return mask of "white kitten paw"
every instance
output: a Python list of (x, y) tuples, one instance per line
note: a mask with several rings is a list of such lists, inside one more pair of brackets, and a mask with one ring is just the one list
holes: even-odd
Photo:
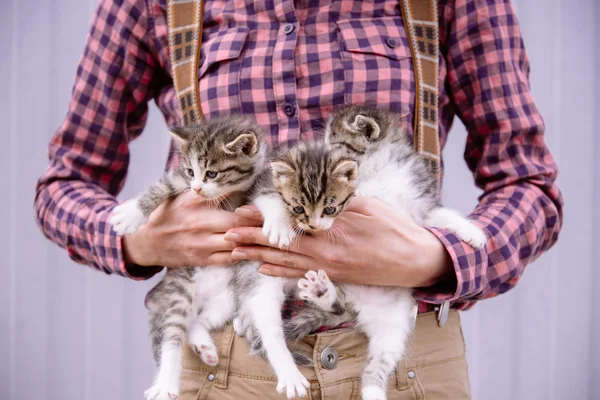
[(194, 344), (190, 343), (191, 346), (194, 352), (199, 355), (202, 361), (206, 364), (210, 366), (215, 366), (219, 363), (219, 359), (216, 347), (212, 344)]
[(305, 389), (309, 387), (309, 382), (294, 365), (294, 370), (287, 373), (282, 374), (278, 376), (277, 393), (283, 393), (285, 392), (288, 399), (292, 399), (296, 397), (296, 394), (299, 397), (305, 397), (307, 394), (307, 390)]
[(144, 392), (146, 400), (177, 400), (179, 396), (179, 390), (169, 390), (158, 385), (154, 385)]
[(469, 222), (463, 226), (457, 234), (461, 239), (470, 245), (475, 249), (480, 249), (484, 247), (487, 241), (487, 238), (483, 231), (477, 226), (474, 224)]
[(145, 224), (148, 220), (148, 219), (139, 208), (136, 200), (130, 200), (114, 208), (114, 209), (109, 221), (112, 226), (114, 231), (120, 236), (131, 234), (135, 233), (141, 225)]
[(386, 391), (383, 389), (379, 387), (375, 386), (367, 386), (362, 389), (362, 400), (386, 400), (387, 398)]
[(263, 234), (268, 237), (270, 244), (274, 246), (276, 245), (280, 248), (285, 248), (289, 247), (295, 236), (295, 233), (293, 229), (290, 225), (288, 221), (280, 219), (265, 219), (263, 226)]
[(235, 332), (238, 336), (243, 337), (245, 334), (245, 328), (242, 323), (241, 319), (238, 317), (237, 317), (233, 319), (233, 327)]
[(324, 270), (320, 270), (317, 272), (310, 270), (305, 275), (306, 279), (300, 279), (298, 282), (298, 287), (300, 288), (299, 297), (305, 301), (309, 301), (317, 305), (326, 311), (330, 311), (336, 299), (337, 293), (335, 287)]

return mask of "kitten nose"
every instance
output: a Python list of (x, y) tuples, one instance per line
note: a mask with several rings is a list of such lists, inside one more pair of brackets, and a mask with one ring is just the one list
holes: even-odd
[(202, 190), (202, 188), (200, 187), (196, 188), (193, 188), (193, 191), (198, 194), (200, 194), (200, 193)]

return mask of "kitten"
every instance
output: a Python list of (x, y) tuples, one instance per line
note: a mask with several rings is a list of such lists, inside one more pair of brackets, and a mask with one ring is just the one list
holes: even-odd
[[(136, 198), (116, 207), (110, 221), (117, 235), (133, 234), (142, 225), (146, 223), (151, 213), (162, 203), (189, 189), (216, 206), (229, 195), (224, 204), (231, 210), (243, 204), (245, 193), (252, 185), (263, 169), (267, 155), (267, 147), (256, 124), (240, 115), (222, 119), (212, 119), (203, 124), (175, 129), (171, 132), (178, 144), (182, 158), (180, 165), (162, 177)], [(231, 285), (236, 268), (229, 266), (210, 266), (167, 269), (166, 275), (147, 295), (146, 302), (149, 313), (150, 336), (157, 370), (153, 385), (144, 393), (148, 400), (172, 399), (178, 397), (182, 357), (181, 343), (185, 334), (194, 351), (199, 354), (204, 363), (213, 366), (218, 363), (217, 350), (209, 333), (213, 329), (218, 329), (230, 321), (234, 313), (235, 301)]]
[[(300, 372), (295, 362), (306, 363), (309, 358), (299, 353), (291, 353), (285, 342), (281, 317), (281, 299), (286, 296), (285, 280), (267, 277), (258, 273), (259, 262), (244, 261), (232, 266), (218, 266), (169, 269), (161, 282), (147, 295), (153, 351), (158, 367), (153, 386), (145, 392), (147, 400), (161, 400), (175, 397), (179, 394), (182, 354), (181, 346), (183, 335), (187, 333), (189, 343), (207, 365), (215, 366), (218, 362), (217, 350), (208, 332), (222, 327), (234, 317), (237, 307), (257, 341), (265, 344), (258, 354), (268, 358), (278, 378), (277, 392), (286, 392), (287, 397), (304, 396), (309, 383)], [(288, 224), (278, 225), (282, 215), (277, 209), (270, 207), (271, 170), (261, 169), (266, 159), (266, 148), (256, 125), (242, 117), (237, 116), (224, 119), (214, 119), (196, 127), (176, 129), (172, 132), (178, 141), (183, 163), (173, 172), (163, 177), (136, 199), (115, 208), (111, 223), (118, 234), (131, 234), (147, 221), (151, 213), (164, 201), (190, 188), (207, 200), (217, 204), (229, 194), (226, 204), (231, 211), (245, 202), (246, 193), (260, 178), (251, 198), (264, 215), (263, 231), (284, 248), (293, 239), (293, 230), (287, 230)]]
[[(324, 214), (324, 218), (302, 221), (298, 226), (303, 229), (313, 226), (326, 229), (331, 226), (331, 222), (345, 206), (352, 192), (357, 172), (357, 163), (349, 157), (344, 156), (339, 152), (333, 152), (323, 144), (304, 144), (300, 143), (289, 150), (282, 152), (270, 162), (271, 173), (261, 175), (250, 195), (253, 203), (257, 206), (264, 218), (263, 232), (269, 239), (271, 244), (284, 248), (289, 246), (295, 235), (295, 228), (289, 215), (293, 213), (295, 217), (304, 213), (304, 206)], [(257, 273), (256, 264), (249, 264), (240, 267), (234, 279), (236, 302), (236, 317), (234, 324), (236, 331), (247, 338), (252, 353), (263, 355), (269, 360), (279, 379), (277, 391), (282, 392), (286, 386), (288, 398), (294, 396), (294, 388), (302, 397), (306, 392), (304, 388), (308, 383), (295, 364), (308, 365), (312, 363), (311, 359), (299, 353), (290, 352), (286, 344), (281, 313), (284, 302), (288, 296), (296, 296), (298, 279), (289, 279), (265, 276)], [(299, 187), (298, 192), (309, 191), (315, 196), (310, 197), (311, 202), (301, 202), (298, 194), (288, 189)], [(294, 173), (299, 165), (305, 165), (304, 174), (300, 176)], [(325, 194), (336, 192), (338, 197), (332, 197)], [(331, 307), (332, 312), (336, 306), (334, 300)], [(327, 180), (320, 179), (327, 175)]]
[[(457, 213), (441, 206), (434, 190), (434, 178), (427, 169), (423, 157), (414, 151), (409, 138), (400, 127), (398, 115), (388, 112), (353, 106), (336, 111), (327, 122), (325, 141), (336, 151), (358, 161), (356, 194), (378, 198), (422, 226), (435, 226), (448, 229), (475, 248), (484, 247), (487, 238), (479, 228)], [(362, 330), (369, 338), (368, 359), (361, 376), (362, 396), (364, 400), (386, 400), (388, 377), (403, 356), (407, 339), (413, 327), (416, 316), (416, 303), (409, 288), (382, 287), (339, 283), (337, 289), (323, 271), (310, 271), (298, 283), (303, 298), (307, 300), (309, 306), (284, 324), (288, 340), (298, 340), (321, 326), (333, 326), (348, 320), (354, 320), (358, 329)], [(303, 162), (276, 166), (276, 178), (281, 189), (281, 207), (286, 207), (292, 226), (298, 226), (307, 231), (328, 230), (334, 218), (342, 212), (353, 192), (321, 191), (317, 182), (331, 180), (327, 170), (322, 170), (307, 184), (304, 176), (315, 171), (310, 163)], [(327, 209), (329, 198), (345, 199), (333, 209)], [(337, 312), (332, 314), (334, 303)]]

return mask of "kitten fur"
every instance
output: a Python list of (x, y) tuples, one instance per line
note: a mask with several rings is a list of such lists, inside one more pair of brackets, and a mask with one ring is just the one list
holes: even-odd
[[(283, 151), (271, 161), (271, 174), (261, 174), (249, 196), (265, 218), (263, 233), (269, 237), (272, 244), (285, 248), (289, 245), (297, 233), (329, 229), (333, 220), (346, 205), (353, 193), (357, 174), (357, 162), (350, 157), (345, 156), (341, 151), (332, 151), (330, 147), (322, 143), (299, 143), (289, 150)], [(250, 315), (254, 310), (264, 310), (270, 307), (281, 309), (285, 296), (305, 299), (307, 294), (302, 291), (298, 292), (297, 279), (290, 279), (267, 277), (255, 273), (252, 266), (244, 266), (234, 280), (235, 290), (237, 297), (237, 315), (234, 324), (237, 333), (246, 337), (253, 354), (268, 354), (267, 344), (250, 323), (253, 319)], [(264, 304), (256, 305), (247, 296), (260, 293), (265, 288), (257, 283), (261, 280), (269, 281), (277, 295), (276, 303), (272, 303), (272, 299)], [(338, 287), (329, 292), (341, 294), (331, 301), (328, 311), (334, 314), (343, 314), (342, 305), (337, 299), (343, 299), (342, 288)], [(297, 364), (309, 366), (313, 363), (310, 358), (296, 352), (293, 355)]]
[[(399, 117), (393, 113), (362, 107), (350, 106), (336, 111), (327, 122), (325, 141), (336, 151), (358, 161), (358, 170), (356, 180), (356, 194), (374, 197), (393, 207), (422, 226), (435, 226), (448, 229), (475, 248), (484, 247), (487, 238), (478, 227), (457, 213), (441, 206), (434, 190), (434, 178), (429, 172), (422, 157), (413, 149), (410, 139), (401, 128)], [(361, 376), (362, 399), (367, 400), (386, 400), (388, 378), (404, 354), (406, 341), (413, 327), (416, 303), (412, 295), (412, 289), (344, 284), (333, 285), (324, 271), (309, 271), (298, 284), (309, 306), (291, 319), (285, 322), (284, 329), (289, 340), (298, 340), (323, 325), (334, 326), (344, 321), (354, 320), (357, 327), (369, 337), (368, 359)], [(293, 227), (321, 217), (323, 198), (310, 194), (310, 185), (299, 179), (280, 179), (279, 185), (282, 204), (291, 202), (286, 193), (294, 193), (293, 199), (302, 204), (306, 212), (302, 214), (287, 211)], [(311, 164), (303, 162), (294, 164), (287, 163), (290, 176), (301, 177), (315, 170)], [(341, 193), (328, 193), (332, 197), (347, 199), (335, 210), (334, 219), (342, 211), (352, 193), (348, 191)], [(311, 182), (328, 181), (327, 170), (319, 170), (324, 175), (312, 177)], [(326, 224), (319, 225), (316, 230), (330, 226), (333, 221), (329, 220)], [(333, 303), (337, 304), (335, 314), (331, 312)], [(287, 171), (286, 167), (280, 165), (279, 170)]]
[[(230, 210), (243, 204), (244, 192), (250, 188), (263, 168), (267, 155), (267, 147), (256, 124), (240, 115), (221, 119), (214, 119), (195, 126), (174, 129), (171, 133), (178, 143), (182, 161), (177, 168), (163, 176), (137, 198), (115, 207), (110, 221), (117, 235), (133, 234), (142, 225), (146, 223), (151, 213), (162, 203), (187, 190), (192, 190), (216, 207), (229, 194), (228, 201), (223, 203)], [(215, 366), (218, 362), (217, 350), (209, 334), (210, 330), (220, 328), (233, 317), (235, 302), (231, 284), (235, 271), (234, 267), (211, 266), (168, 269), (164, 277), (147, 295), (146, 302), (149, 313), (150, 336), (154, 358), (157, 364), (157, 372), (152, 386), (145, 392), (146, 400), (166, 400), (178, 397), (182, 357), (181, 345), (185, 334), (190, 345), (206, 364)]]
[[(179, 381), (181, 373), (182, 337), (187, 333), (189, 343), (205, 363), (212, 366), (218, 363), (217, 352), (209, 333), (213, 329), (218, 329), (235, 317), (236, 305), (241, 306), (250, 336), (264, 344), (260, 354), (268, 359), (278, 379), (277, 391), (286, 393), (287, 397), (305, 396), (308, 383), (294, 362), (306, 363), (309, 358), (299, 353), (291, 353), (285, 343), (281, 317), (281, 298), (286, 296), (280, 279), (267, 277), (257, 273), (260, 263), (245, 261), (230, 267), (211, 266), (182, 269), (168, 269), (164, 278), (147, 296), (153, 347), (158, 369), (153, 386), (145, 392), (147, 400), (160, 400), (176, 397), (179, 393)], [(187, 189), (191, 189), (216, 205), (229, 193), (249, 190), (260, 176), (259, 190), (252, 198), (264, 215), (264, 233), (276, 232), (280, 245), (285, 246), (293, 237), (293, 231), (284, 232), (278, 223), (268, 206), (270, 170), (259, 173), (264, 164), (266, 149), (257, 127), (247, 119), (238, 116), (225, 119), (210, 120), (205, 124), (190, 128), (181, 128), (173, 132), (179, 144), (183, 162), (177, 170), (161, 179), (136, 199), (116, 208), (113, 218), (114, 228), (119, 234), (132, 233), (147, 220), (152, 211), (165, 200)], [(231, 211), (242, 203), (242, 196), (230, 197), (226, 203)]]

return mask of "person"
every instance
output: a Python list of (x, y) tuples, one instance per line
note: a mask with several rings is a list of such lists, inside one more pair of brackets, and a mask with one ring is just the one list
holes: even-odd
[[(390, 381), (389, 398), (471, 398), (458, 310), (468, 310), (478, 301), (507, 292), (516, 285), (526, 266), (555, 244), (562, 224), (563, 198), (555, 182), (558, 169), (544, 141), (544, 122), (532, 98), (529, 80), (529, 62), (511, 1), (439, 0), (439, 134), (442, 148), (456, 115), (469, 131), (463, 156), (482, 194), (470, 217), (489, 237), (485, 249), (477, 251), (444, 229), (417, 226), (394, 210), (371, 198), (357, 198), (336, 222), (348, 240), (318, 245), (301, 237), (294, 253), (271, 248), (261, 233), (259, 213), (251, 207), (243, 207), (232, 213), (211, 209), (189, 192), (160, 207), (135, 235), (118, 238), (107, 221), (126, 178), (130, 144), (145, 128), (149, 100), (154, 99), (170, 127), (182, 123), (171, 76), (165, 0), (103, 0), (97, 7), (77, 71), (68, 114), (49, 144), (49, 165), (37, 183), (35, 210), (41, 229), (48, 238), (67, 250), (73, 261), (131, 279), (145, 280), (166, 268), (194, 265), (229, 264), (241, 259), (263, 260), (262, 273), (274, 276), (300, 277), (310, 268), (324, 268), (333, 280), (371, 285), (415, 287), (420, 312), (407, 355)], [(367, 1), (206, 1), (199, 87), (205, 118), (240, 112), (253, 117), (269, 134), (273, 147), (312, 140), (322, 134), (325, 118), (341, 104), (369, 104), (401, 114), (407, 131), (412, 134), (415, 83), (410, 50), (397, 0)], [(187, 348), (180, 399), (278, 398), (274, 380), (265, 361), (248, 356), (244, 340), (227, 329), (214, 334), (222, 356), (218, 369), (209, 369)], [(313, 353), (317, 365), (302, 370), (311, 382), (311, 399), (355, 398), (365, 351), (364, 337), (348, 329), (335, 329), (309, 336), (300, 346)], [(452, 306), (446, 324), (438, 324), (435, 308), (446, 301)], [(178, 161), (171, 150), (168, 168)]]

